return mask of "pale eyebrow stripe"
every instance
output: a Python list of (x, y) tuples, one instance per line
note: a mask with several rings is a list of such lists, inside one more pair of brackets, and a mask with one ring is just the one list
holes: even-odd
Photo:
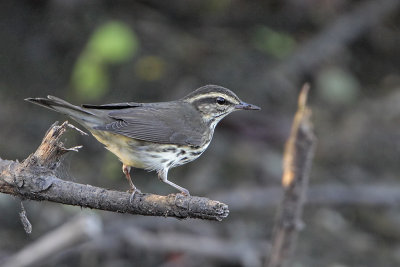
[(193, 98), (189, 98), (191, 104), (192, 103), (200, 99), (218, 97), (222, 97), (231, 102), (234, 103), (238, 102), (238, 100), (228, 95), (217, 93), (216, 93), (211, 92), (203, 95), (199, 95)]

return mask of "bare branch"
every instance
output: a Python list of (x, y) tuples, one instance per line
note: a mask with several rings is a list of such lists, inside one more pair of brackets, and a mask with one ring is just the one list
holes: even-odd
[(301, 75), (316, 68), (323, 62), (341, 52), (344, 48), (374, 26), (380, 23), (392, 13), (393, 13), (400, 7), (400, 2), (396, 0), (387, 0), (379, 1), (371, 0), (361, 2), (351, 11), (340, 16), (325, 28), (317, 35), (299, 48), (294, 55), (284, 62), (278, 68), (278, 72), (284, 72), (284, 77), (295, 75)]
[(76, 151), (77, 147), (70, 149), (64, 148), (62, 143), (58, 140), (66, 130), (69, 123), (65, 122), (59, 126), (55, 123), (48, 131), (41, 144), (34, 154), (30, 155), (27, 159), (20, 163), (13, 161), (0, 160), (0, 192), (17, 196), (23, 199), (38, 200), (44, 200), (66, 204), (73, 205), (116, 212), (155, 216), (160, 216), (182, 218), (198, 218), (219, 221), (228, 216), (229, 212), (227, 205), (220, 202), (201, 197), (177, 195), (173, 194), (166, 196), (136, 193), (132, 203), (130, 203), (130, 193), (114, 191), (96, 187), (89, 185), (85, 185), (59, 179), (54, 172), (59, 165), (62, 156), (69, 151)]
[[(285, 60), (273, 66), (268, 65), (266, 73), (257, 74), (253, 79), (268, 88), (279, 88), (279, 97), (282, 97), (283, 92), (287, 96), (291, 96), (296, 89), (296, 85), (306, 73), (311, 73), (319, 68), (325, 62), (343, 53), (350, 44), (361, 37), (366, 32), (383, 21), (398, 10), (400, 6), (400, 1), (396, 0), (382, 0), (380, 1), (372, 0), (366, 1), (358, 1), (353, 10), (346, 12), (339, 16), (324, 28), (311, 39), (301, 44), (292, 55)], [(266, 91), (253, 92), (258, 94)]]
[(19, 267), (30, 266), (60, 252), (61, 251), (94, 238), (102, 232), (102, 228), (101, 221), (95, 216), (79, 216), (66, 223), (60, 227), (48, 233), (36, 241), (10, 257), (0, 266), (7, 267)]
[(282, 266), (286, 266), (290, 261), (291, 255), (294, 249), (297, 237), (297, 233), (300, 229), (302, 225), (301, 217), (307, 189), (309, 177), (309, 173), (313, 156), (316, 139), (313, 132), (313, 128), (310, 119), (311, 115), (311, 111), (306, 104), (307, 96), (309, 89), (309, 85), (305, 84), (302, 89), (299, 96), (298, 109), (295, 115), (290, 136), (286, 144), (284, 155), (284, 171), (282, 179), (282, 183), (284, 190), (284, 194), (278, 214), (277, 220), (275, 225), (274, 234), (269, 262), (267, 266), (271, 267)]

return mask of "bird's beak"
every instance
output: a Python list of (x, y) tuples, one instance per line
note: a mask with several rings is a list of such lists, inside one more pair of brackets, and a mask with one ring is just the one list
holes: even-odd
[(240, 110), (261, 110), (261, 108), (255, 105), (250, 104), (243, 102), (240, 103), (236, 105), (235, 104), (235, 109)]

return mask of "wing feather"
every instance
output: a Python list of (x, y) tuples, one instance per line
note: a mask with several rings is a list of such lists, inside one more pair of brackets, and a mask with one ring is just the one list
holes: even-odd
[(82, 105), (83, 108), (92, 109), (108, 109), (113, 110), (118, 109), (122, 109), (134, 107), (139, 107), (144, 105), (141, 103), (131, 102), (127, 102), (125, 103), (115, 103), (99, 105), (85, 104)]
[(177, 104), (170, 102), (166, 105), (165, 103), (145, 104), (139, 106), (117, 110), (113, 110), (109, 112), (108, 116), (116, 120), (103, 126), (96, 126), (95, 129), (107, 131), (140, 140), (164, 144), (170, 144), (200, 146), (205, 142), (208, 128), (204, 124), (200, 116), (194, 108), (188, 105)]

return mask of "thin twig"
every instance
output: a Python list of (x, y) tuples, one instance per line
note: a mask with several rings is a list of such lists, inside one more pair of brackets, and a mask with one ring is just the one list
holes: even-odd
[(282, 183), (284, 190), (284, 194), (278, 214), (277, 220), (275, 226), (274, 233), (269, 261), (267, 266), (272, 267), (285, 266), (290, 262), (297, 238), (297, 233), (300, 229), (302, 225), (301, 217), (307, 189), (309, 177), (316, 139), (313, 132), (312, 124), (310, 120), (311, 112), (306, 103), (309, 89), (309, 85), (305, 84), (300, 92), (298, 104), (298, 109), (295, 115), (290, 136), (286, 144), (284, 155), (284, 171), (282, 179)]
[(26, 214), (26, 211), (22, 202), (21, 200), (21, 210), (19, 214), (20, 215), (20, 219), (25, 231), (27, 234), (31, 234), (32, 230), (32, 226)]
[(131, 204), (130, 202), (130, 193), (108, 190), (89, 185), (85, 185), (59, 179), (56, 175), (55, 172), (61, 161), (62, 155), (72, 150), (75, 151), (77, 147), (70, 149), (64, 148), (62, 143), (59, 140), (61, 136), (67, 129), (68, 123), (66, 122), (59, 126), (56, 124), (52, 125), (36, 152), (21, 163), (13, 161), (6, 161), (2, 164), (3, 160), (0, 159), (0, 192), (17, 196), (22, 199), (39, 200), (44, 200), (66, 204), (73, 205), (116, 212), (155, 216), (160, 216), (182, 218), (198, 218), (219, 221), (228, 216), (229, 212), (227, 205), (220, 202), (201, 197), (191, 196), (185, 196), (180, 194), (164, 196), (149, 194), (136, 193)]

